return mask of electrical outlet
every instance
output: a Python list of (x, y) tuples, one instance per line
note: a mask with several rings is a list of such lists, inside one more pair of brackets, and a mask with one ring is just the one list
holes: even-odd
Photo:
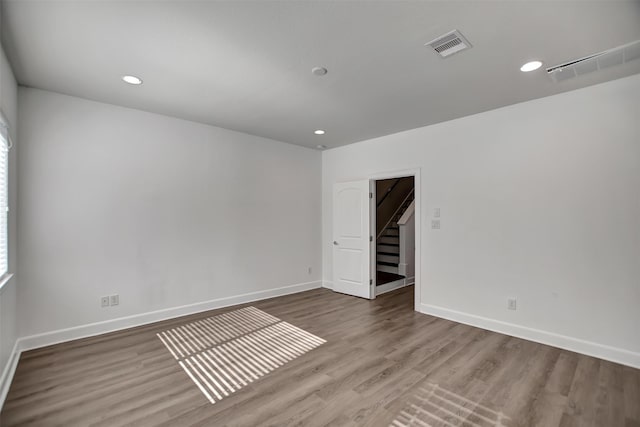
[(440, 229), (440, 220), (432, 220), (431, 223), (431, 228), (434, 229)]
[(104, 308), (109, 306), (109, 302), (110, 300), (108, 296), (104, 296), (100, 298), (101, 307)]
[(507, 303), (507, 308), (510, 310), (516, 310), (516, 298), (508, 298)]
[(113, 306), (119, 305), (119, 296), (118, 294), (114, 294), (109, 297), (110, 299), (110, 305)]

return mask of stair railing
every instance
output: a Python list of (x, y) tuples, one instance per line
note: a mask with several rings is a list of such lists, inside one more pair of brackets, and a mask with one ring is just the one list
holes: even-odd
[(380, 207), (384, 201), (394, 189), (398, 184), (400, 182), (401, 178), (397, 178), (393, 184), (388, 188), (383, 196), (377, 204), (376, 207)]
[(399, 248), (398, 274), (405, 276), (405, 284), (409, 284), (413, 283), (415, 275), (415, 198), (404, 212), (398, 222)]
[[(389, 220), (387, 222), (381, 229), (376, 238), (376, 241), (381, 238), (383, 234), (386, 229), (393, 220), (393, 219), (399, 212), (402, 208), (406, 202), (414, 193), (414, 189), (412, 189), (398, 206), (398, 207), (391, 216)], [(390, 191), (388, 191), (385, 195), (382, 200), (388, 195)], [(396, 182), (392, 187), (396, 185), (398, 183)], [(379, 202), (378, 207), (380, 204)]]

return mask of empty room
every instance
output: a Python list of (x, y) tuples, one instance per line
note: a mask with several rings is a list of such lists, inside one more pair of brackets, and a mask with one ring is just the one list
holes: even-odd
[(356, 1), (59, 0), (0, 0), (0, 426), (322, 426), (467, 427), (554, 426), (640, 427), (640, 0)]

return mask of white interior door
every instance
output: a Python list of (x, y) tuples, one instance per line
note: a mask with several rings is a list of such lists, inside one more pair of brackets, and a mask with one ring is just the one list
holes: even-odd
[(341, 183), (335, 183), (333, 191), (333, 281), (334, 291), (369, 299), (374, 298), (373, 286), (371, 280), (370, 229), (370, 180), (364, 180)]

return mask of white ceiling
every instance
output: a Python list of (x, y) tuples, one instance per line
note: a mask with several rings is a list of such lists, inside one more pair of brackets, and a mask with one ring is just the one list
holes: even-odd
[[(529, 59), (541, 59), (548, 67), (640, 39), (640, 1), (378, 1), (61, 1), (5, 0), (2, 4), (2, 40), (20, 84), (196, 121), (309, 147), (319, 144), (334, 147), (417, 127), (428, 125), (633, 74), (640, 72), (639, 60), (555, 84), (543, 69), (525, 75), (518, 68)], [(422, 45), (455, 28), (471, 42), (473, 48), (443, 60)], [(144, 85), (137, 87), (126, 85), (119, 78), (126, 73), (143, 77)], [(310, 73), (314, 66), (325, 66), (330, 72), (322, 78)], [(327, 131), (323, 137), (312, 134), (318, 127)]]

